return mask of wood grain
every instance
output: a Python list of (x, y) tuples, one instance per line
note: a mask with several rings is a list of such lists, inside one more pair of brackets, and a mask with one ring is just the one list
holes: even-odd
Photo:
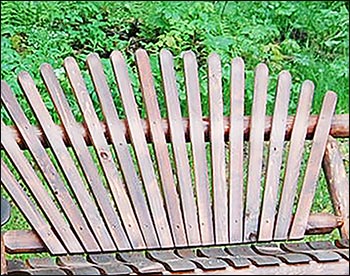
[[(163, 84), (168, 115), (171, 139), (175, 162), (180, 195), (185, 224), (186, 233), (189, 240), (189, 244), (194, 245), (200, 244), (200, 237), (198, 234), (198, 222), (195, 220), (188, 220), (192, 216), (194, 211), (196, 215), (195, 200), (193, 190), (186, 144), (181, 118), (181, 113), (179, 100), (176, 85), (176, 81), (173, 60), (173, 58), (170, 52), (166, 50), (162, 50), (160, 54), (160, 62)], [(199, 217), (201, 214), (199, 210)]]
[(276, 224), (274, 234), (274, 239), (286, 239), (291, 222), (293, 205), (297, 189), (297, 186), (300, 173), (300, 168), (305, 146), (305, 141), (308, 121), (309, 119), (314, 89), (314, 84), (310, 81), (305, 81), (302, 86), (295, 118), (294, 127), (291, 135), (291, 139), (286, 164), (286, 168), (283, 181), (283, 185), (279, 207), (276, 220)]
[(244, 98), (245, 85), (244, 62), (242, 58), (234, 58), (231, 63), (230, 104), (230, 121), (229, 144), (230, 157), (229, 180), (229, 223), (230, 231), (229, 229), (230, 242), (241, 242), (243, 239), (243, 218), (244, 206), (243, 201), (244, 169), (243, 165), (244, 159)]
[(284, 139), (286, 119), (288, 114), (288, 109), (291, 85), (291, 74), (287, 71), (282, 71), (278, 77), (278, 83), (275, 102), (269, 147), (269, 152), (268, 161), (262, 206), (260, 217), (259, 231), (259, 235), (258, 239), (262, 241), (271, 240), (273, 236), (273, 231), (274, 227), (277, 201), (277, 195), (280, 183), (280, 174), (282, 162), (282, 158), (284, 149)]
[(264, 64), (259, 64), (256, 69), (255, 73), (254, 96), (252, 108), (251, 125), (251, 129), (249, 141), (249, 156), (248, 179), (245, 213), (244, 241), (253, 241), (257, 239), (258, 221), (260, 210), (260, 191), (263, 154), (264, 132), (264, 119), (265, 115), (267, 94), (268, 76), (268, 67)]
[(162, 121), (152, 74), (150, 61), (146, 51), (140, 49), (135, 52), (137, 66), (141, 89), (148, 117), (151, 133), (153, 143), (163, 190), (171, 228), (176, 246), (183, 246), (187, 245), (187, 241), (179, 196), (175, 185), (175, 181), (170, 161), (169, 152), (164, 133), (161, 125)]
[(229, 231), (228, 222), (228, 191), (226, 178), (225, 153), (223, 117), (223, 106), (222, 83), (222, 79), (221, 62), (220, 58), (216, 53), (212, 53), (208, 58), (208, 80), (209, 102), (210, 124), (211, 156), (212, 183), (213, 195), (213, 210), (214, 218), (215, 240), (216, 244), (223, 244), (228, 242), (229, 238), (228, 229)]
[(328, 135), (329, 134), (332, 117), (334, 113), (337, 97), (337, 96), (334, 92), (328, 91), (325, 96), (320, 114), (320, 120), (319, 120), (316, 128), (312, 146), (305, 174), (302, 188), (299, 199), (297, 208), (290, 232), (289, 238), (294, 239), (300, 238), (304, 236), (308, 216), (311, 208), (317, 184), (317, 180), (319, 173), (326, 146)]
[(110, 56), (113, 69), (116, 79), (121, 97), (124, 109), (128, 122), (129, 130), (143, 181), (153, 217), (160, 242), (162, 247), (169, 247), (173, 246), (173, 241), (163, 200), (147, 145), (147, 142), (144, 135), (139, 113), (128, 74), (126, 63), (120, 52), (114, 51)]
[[(199, 225), (202, 244), (212, 244), (214, 241), (214, 232), (212, 218), (211, 204), (209, 190), (208, 169), (206, 151), (206, 145), (204, 139), (204, 133), (199, 83), (198, 74), (198, 67), (195, 55), (192, 51), (183, 52), (184, 69), (188, 111), (189, 115), (189, 128), (193, 161), (195, 192), (197, 201)], [(195, 206), (185, 206), (185, 208), (190, 208), (188, 212), (189, 216), (188, 221), (197, 221)], [(188, 200), (192, 205), (193, 201)], [(192, 238), (196, 239), (197, 235)]]

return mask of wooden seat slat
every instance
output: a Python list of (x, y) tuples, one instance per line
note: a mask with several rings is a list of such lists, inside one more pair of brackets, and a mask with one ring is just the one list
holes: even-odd
[(208, 57), (208, 85), (209, 101), (210, 123), (211, 156), (212, 183), (213, 195), (213, 212), (214, 218), (215, 240), (216, 244), (227, 244), (229, 240), (228, 211), (228, 191), (226, 177), (225, 152), (224, 134), (223, 113), (222, 77), (220, 57), (215, 52)]
[[(104, 172), (107, 182), (112, 194), (113, 198), (116, 203), (119, 213), (124, 224), (124, 228), (129, 237), (132, 248), (144, 248), (145, 244), (137, 221), (131, 203), (128, 198), (126, 190), (121, 180), (114, 161), (112, 155), (110, 148), (103, 134), (97, 115), (94, 110), (92, 102), (90, 98), (84, 81), (76, 61), (72, 58), (67, 58), (64, 63), (65, 68), (72, 87), (83, 115), (97, 154), (100, 163)], [(126, 240), (124, 250), (129, 248)]]
[(260, 190), (263, 157), (264, 135), (264, 120), (266, 108), (268, 77), (268, 67), (264, 64), (259, 64), (256, 69), (255, 73), (254, 92), (251, 120), (251, 129), (249, 141), (249, 155), (248, 178), (246, 197), (244, 235), (244, 241), (253, 241), (257, 239), (258, 223), (260, 211), (260, 202), (261, 198), (260, 196), (261, 188)]
[(80, 165), (98, 205), (98, 206), (115, 243), (119, 249), (130, 248), (128, 240), (118, 216), (111, 201), (107, 200), (109, 197), (108, 192), (103, 184), (97, 168), (93, 160), (87, 145), (70, 108), (61, 86), (60, 85), (56, 77), (52, 67), (48, 64), (43, 64), (40, 69), (43, 80), (54, 104), (65, 131), (66, 132)]
[[(198, 66), (194, 52), (188, 51), (183, 54), (184, 72), (189, 120), (191, 147), (193, 158), (194, 181), (198, 210), (198, 219), (195, 203), (193, 199), (193, 195), (192, 190), (187, 194), (187, 198), (183, 201), (188, 203), (184, 207), (187, 211), (186, 213), (187, 217), (186, 221), (191, 223), (192, 233), (189, 244), (193, 244), (199, 243), (198, 226), (200, 230), (200, 238), (202, 244), (210, 244), (214, 243), (214, 232), (212, 218), (212, 211), (210, 207), (211, 204), (209, 190), (208, 169), (206, 153), (206, 145), (204, 141), (204, 132), (202, 119), (202, 113), (200, 93), (198, 74)], [(189, 234), (189, 229), (186, 230)], [(199, 226), (197, 223), (199, 220)]]
[(297, 189), (297, 185), (300, 173), (300, 167), (304, 150), (304, 144), (306, 136), (308, 120), (311, 108), (314, 89), (314, 84), (310, 81), (305, 81), (302, 86), (295, 118), (293, 132), (292, 130), (291, 138), (286, 165), (285, 176), (284, 174), (283, 185), (279, 207), (276, 220), (276, 224), (274, 232), (274, 239), (286, 239), (288, 234), (289, 227), (291, 223), (293, 204)]
[(231, 63), (230, 84), (230, 120), (229, 143), (229, 157), (230, 159), (229, 170), (229, 232), (230, 242), (243, 242), (244, 204), (243, 200), (244, 186), (244, 98), (245, 86), (244, 63), (243, 59), (239, 58), (234, 58)]
[[(193, 194), (192, 182), (189, 163), (183, 127), (182, 125), (180, 104), (178, 96), (178, 92), (176, 86), (176, 80), (173, 61), (173, 58), (170, 52), (166, 50), (162, 50), (160, 54), (160, 63), (163, 81), (164, 90), (170, 130), (171, 140), (174, 156), (181, 201), (186, 230), (195, 228), (198, 225), (196, 220), (192, 221), (187, 220), (192, 215), (190, 212), (198, 213), (195, 207), (195, 200)], [(198, 240), (197, 236), (193, 237), (189, 235), (191, 233), (186, 233), (190, 244), (194, 245), (196, 244), (200, 244), (200, 240)], [(199, 209), (199, 215), (201, 215), (201, 211)]]
[(278, 192), (280, 183), (280, 176), (284, 146), (285, 127), (287, 118), (291, 86), (291, 77), (290, 73), (286, 71), (282, 71), (278, 77), (277, 89), (275, 99), (275, 104), (272, 123), (267, 167), (266, 176), (266, 180), (264, 188), (264, 193), (262, 201), (262, 206), (259, 227), (259, 235), (258, 240), (263, 241), (272, 240), (275, 222), (275, 218)]
[(127, 188), (144, 237), (147, 248), (158, 247), (159, 243), (156, 232), (149, 209), (148, 209), (145, 196), (143, 195), (142, 184), (136, 172), (129, 148), (122, 130), (122, 126), (115, 107), (113, 103), (113, 99), (103, 69), (101, 62), (97, 54), (90, 54), (87, 59), (87, 64), (98, 96), (101, 104), (101, 108), (107, 123), (108, 130), (111, 136), (112, 140), (123, 174), (125, 182)]
[(57, 127), (54, 123), (50, 115), (50, 114), (41, 98), (34, 82), (28, 73), (23, 72), (18, 75), (18, 80), (25, 95), (29, 103), (49, 142), (53, 151), (70, 187), (76, 196), (77, 201), (81, 208), (83, 214), (95, 237), (103, 251), (109, 251), (116, 250), (114, 243), (110, 236), (103, 220), (92, 198), (91, 198), (83, 180), (71, 156), (60, 135)]
[(151, 132), (152, 140), (154, 147), (162, 185), (164, 193), (165, 203), (167, 208), (171, 230), (173, 234), (174, 242), (176, 246), (183, 246), (187, 245), (187, 240), (184, 225), (184, 220), (182, 216), (180, 201), (178, 193), (176, 189), (174, 177), (170, 160), (168, 147), (166, 142), (165, 135), (162, 128), (161, 122), (161, 116), (158, 104), (149, 58), (145, 50), (138, 50), (135, 55), (140, 83), (142, 93), (146, 109)]
[(304, 236), (308, 218), (311, 208), (314, 196), (316, 190), (317, 180), (320, 171), (322, 159), (324, 154), (329, 133), (332, 117), (334, 113), (337, 99), (337, 95), (333, 92), (329, 91), (325, 95), (320, 113), (320, 118), (317, 124), (313, 141), (309, 158), (306, 169), (302, 188), (298, 202), (298, 205), (288, 238), (295, 239), (300, 238)]
[(111, 62), (118, 86), (124, 109), (128, 122), (129, 130), (140, 170), (151, 211), (160, 243), (162, 247), (169, 247), (173, 246), (173, 239), (171, 233), (163, 200), (156, 176), (143, 130), (140, 117), (128, 73), (126, 64), (120, 52), (114, 51), (111, 55)]
[(26, 142), (31, 152), (43, 175), (50, 186), (57, 199), (79, 238), (83, 243), (85, 250), (90, 251), (99, 251), (100, 248), (94, 236), (91, 232), (87, 223), (78, 207), (74, 202), (58, 172), (50, 159), (47, 152), (40, 142), (36, 135), (33, 134), (33, 130), (29, 122), (9, 87), (6, 84), (1, 86), (1, 98), (15, 124), (18, 128), (23, 138)]

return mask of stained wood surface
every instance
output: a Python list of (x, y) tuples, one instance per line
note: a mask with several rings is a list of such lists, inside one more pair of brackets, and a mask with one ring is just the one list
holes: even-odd
[[(124, 223), (124, 227), (130, 239), (131, 245), (134, 248), (144, 248), (145, 244), (137, 221), (133, 211), (132, 204), (127, 196), (126, 190), (121, 180), (112, 156), (111, 151), (100, 127), (99, 121), (90, 98), (84, 81), (77, 64), (73, 58), (66, 58), (64, 64), (70, 82), (78, 103), (85, 119), (86, 124), (100, 163), (104, 172), (106, 179), (114, 200), (117, 206), (120, 215)], [(125, 248), (129, 247), (125, 240)]]
[(300, 173), (300, 167), (303, 156), (305, 146), (304, 142), (306, 137), (308, 120), (310, 113), (314, 89), (313, 83), (309, 81), (305, 81), (302, 86), (294, 124), (294, 128), (291, 135), (291, 139), (283, 182), (283, 187), (281, 195), (280, 203), (277, 215), (274, 237), (276, 239), (286, 239), (291, 221), (293, 204), (297, 189), (298, 180)]
[(139, 78), (143, 97), (145, 104), (149, 122), (151, 133), (153, 143), (157, 160), (158, 167), (164, 193), (166, 205), (168, 212), (171, 230), (174, 238), (174, 242), (176, 246), (182, 246), (187, 245), (187, 241), (181, 209), (179, 197), (176, 189), (174, 176), (172, 170), (172, 166), (170, 160), (170, 155), (161, 123), (162, 122), (155, 89), (149, 58), (145, 50), (138, 50), (136, 53), (136, 59)]
[(291, 84), (291, 75), (286, 71), (282, 71), (278, 78), (277, 90), (275, 98), (275, 103), (274, 112), (271, 130), (271, 135), (269, 145), (269, 151), (264, 191), (259, 227), (259, 240), (263, 241), (266, 240), (271, 240), (273, 236), (273, 232), (275, 221), (277, 198), (280, 182), (280, 177), (283, 153), (284, 151), (284, 139), (286, 119), (288, 114), (288, 110)]
[(143, 130), (138, 109), (129, 77), (126, 64), (120, 52), (114, 51), (111, 55), (111, 59), (112, 65), (118, 86), (124, 109), (128, 122), (129, 130), (136, 155), (138, 163), (150, 206), (159, 240), (162, 247), (169, 247), (173, 246), (173, 241), (169, 225), (165, 208), (159, 185), (157, 180), (145, 137), (143, 134)]
[[(349, 116), (346, 114), (336, 114), (333, 116), (330, 133), (334, 138), (345, 138), (349, 137)], [(319, 116), (317, 115), (310, 115), (308, 122), (307, 129), (306, 139), (311, 140), (314, 134), (315, 129)], [(288, 141), (291, 139), (291, 135), (295, 119), (295, 115), (289, 115), (287, 119), (285, 136), (285, 140)], [(271, 128), (272, 116), (265, 116), (265, 124), (264, 136), (265, 142), (269, 140)], [(16, 141), (20, 145), (21, 149), (26, 149), (27, 147), (20, 134), (14, 126), (10, 126)], [(250, 128), (250, 124), (251, 116), (244, 116), (244, 139), (245, 141), (249, 140)], [(170, 129), (168, 120), (163, 117), (161, 124), (167, 142), (170, 142)], [(143, 130), (146, 136), (147, 142), (152, 142), (150, 127), (146, 119), (141, 119)], [(92, 144), (86, 128), (83, 124), (79, 123), (77, 124), (80, 134), (81, 132), (88, 146)], [(48, 146), (47, 142), (41, 129), (37, 126), (33, 126), (33, 131), (45, 147)], [(203, 130), (205, 134), (205, 141), (209, 142), (209, 118), (203, 116)], [(227, 142), (229, 138), (230, 126), (230, 117), (224, 117), (225, 142)], [(182, 118), (182, 123), (185, 134), (186, 140), (188, 143), (189, 135), (189, 118)], [(127, 129), (127, 122), (125, 119), (121, 119), (122, 130), (127, 142), (130, 143), (130, 138)], [(62, 125), (58, 125), (62, 137), (67, 146), (71, 146), (70, 140), (64, 131), (64, 127)], [(111, 138), (105, 121), (100, 122), (104, 134), (106, 137), (108, 142), (111, 143)]]
[[(197, 213), (194, 195), (192, 187), (192, 182), (186, 144), (182, 122), (180, 106), (176, 85), (175, 70), (174, 72), (173, 58), (170, 52), (166, 50), (162, 50), (160, 54), (160, 63), (161, 69), (168, 116), (172, 146), (173, 150), (178, 181), (185, 224), (187, 236), (191, 245), (196, 245), (200, 244), (200, 239), (197, 218), (193, 220), (193, 216)], [(200, 222), (204, 219), (207, 222), (206, 218), (201, 217), (204, 210), (198, 209)], [(203, 215), (207, 215), (206, 211)], [(206, 205), (205, 208), (209, 208)]]
[(327, 142), (325, 153), (323, 160), (323, 167), (328, 185), (329, 190), (333, 204), (335, 212), (335, 214), (343, 218), (344, 223), (340, 229), (342, 238), (345, 239), (349, 239), (349, 181), (344, 165), (343, 159), (338, 146), (336, 139), (329, 135)]
[(41, 75), (55, 107), (72, 147), (81, 167), (81, 168), (102, 215), (110, 232), (110, 234), (118, 248), (129, 248), (129, 243), (119, 218), (115, 210), (114, 204), (109, 200), (109, 195), (107, 190), (104, 186), (96, 166), (93, 160), (80, 128), (73, 115), (63, 91), (55, 75), (52, 67), (48, 64), (43, 64), (40, 69)]
[(267, 94), (268, 76), (268, 67), (264, 64), (259, 64), (256, 70), (255, 76), (254, 93), (253, 103), (252, 107), (251, 128), (249, 143), (249, 155), (248, 178), (245, 214), (244, 241), (253, 241), (257, 239), (258, 223), (258, 218), (260, 211), (260, 192), (263, 155), (264, 131), (264, 119), (265, 115)]
[(223, 115), (223, 105), (221, 64), (220, 57), (214, 53), (208, 57), (208, 83), (209, 101), (210, 123), (211, 156), (212, 183), (213, 195), (213, 212), (214, 218), (215, 240), (216, 244), (220, 244), (227, 243), (229, 239), (228, 228), (228, 200), (226, 175), (224, 134)]
[(28, 73), (24, 72), (19, 74), (18, 79), (21, 87), (36, 117), (44, 132), (54, 154), (63, 172), (70, 187), (74, 193), (83, 214), (92, 230), (92, 232), (101, 247), (102, 251), (111, 251), (116, 249), (116, 248), (108, 232), (96, 206), (88, 191), (82, 178), (68, 150), (60, 136), (56, 126), (51, 117), (50, 114), (41, 98), (38, 90), (33, 80)]
[(107, 126), (122, 170), (127, 189), (130, 195), (133, 207), (135, 210), (147, 247), (147, 248), (158, 247), (159, 243), (157, 235), (147, 203), (147, 202), (142, 190), (143, 189), (142, 184), (138, 176), (130, 153), (129, 148), (122, 130), (122, 127), (115, 107), (113, 103), (113, 98), (108, 86), (101, 62), (97, 54), (90, 54), (87, 59), (87, 63), (101, 106), (103, 114), (106, 119)]
[[(212, 218), (212, 214), (209, 190), (208, 168), (206, 152), (206, 145), (204, 139), (204, 131), (202, 117), (202, 112), (199, 81), (198, 76), (198, 66), (194, 52), (188, 51), (183, 54), (185, 78), (188, 111), (189, 115), (189, 128), (193, 161), (194, 178), (195, 190), (197, 201), (200, 231), (202, 244), (207, 244), (214, 243), (214, 232)], [(189, 218), (190, 221), (197, 221), (195, 206), (192, 206), (189, 212), (193, 218)], [(198, 244), (198, 235), (196, 232), (195, 240)]]
[(304, 235), (308, 217), (312, 204), (316, 188), (320, 168), (326, 146), (332, 118), (335, 108), (337, 97), (334, 92), (330, 91), (326, 93), (320, 113), (320, 119), (317, 125), (309, 158), (300, 195), (296, 212), (290, 232), (289, 237), (293, 239), (300, 238)]
[(242, 58), (234, 58), (231, 63), (230, 102), (231, 100), (230, 109), (230, 121), (229, 144), (230, 157), (229, 180), (229, 232), (230, 242), (241, 242), (243, 239), (243, 228), (244, 204), (243, 200), (244, 170), (243, 164), (244, 160), (244, 100), (245, 85), (244, 62)]

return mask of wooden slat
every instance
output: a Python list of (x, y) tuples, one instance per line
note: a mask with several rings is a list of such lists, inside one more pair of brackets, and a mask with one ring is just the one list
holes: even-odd
[(310, 154), (300, 195), (298, 205), (289, 236), (292, 239), (302, 238), (305, 232), (307, 221), (312, 204), (316, 188), (317, 182), (322, 160), (324, 154), (331, 123), (332, 118), (335, 108), (337, 96), (334, 92), (328, 91), (325, 96), (320, 114), (320, 118), (317, 125)]
[(103, 131), (100, 124), (87, 90), (86, 86), (77, 64), (73, 58), (70, 57), (65, 59), (64, 64), (67, 74), (76, 97), (79, 105), (82, 112), (99, 160), (105, 175), (122, 220), (124, 223), (124, 227), (130, 239), (131, 245), (134, 248), (144, 248), (145, 244), (130, 202), (127, 196), (126, 190), (120, 178), (109, 147), (107, 141), (103, 135)]
[(292, 211), (294, 200), (297, 189), (298, 180), (300, 172), (300, 167), (305, 145), (305, 139), (310, 110), (311, 108), (314, 89), (314, 84), (310, 81), (305, 81), (302, 86), (294, 124), (294, 128), (291, 135), (291, 139), (286, 166), (279, 208), (277, 215), (274, 237), (276, 239), (286, 239), (291, 221)]
[(4, 187), (24, 215), (30, 223), (34, 229), (36, 229), (38, 234), (43, 241), (47, 246), (48, 250), (53, 254), (66, 254), (67, 252), (65, 248), (50, 227), (42, 217), (23, 189), (16, 180), (8, 168), (3, 160), (1, 160), (1, 182)]
[(244, 145), (244, 92), (245, 88), (244, 61), (240, 58), (236, 58), (232, 60), (231, 67), (230, 100), (231, 98), (230, 115), (229, 149), (230, 153), (229, 190), (229, 223), (230, 231), (229, 229), (230, 242), (241, 242), (243, 238), (243, 213), (244, 209), (243, 200), (244, 171), (243, 162), (244, 155), (243, 151)]
[(33, 80), (27, 72), (21, 72), (18, 76), (18, 81), (42, 128), (51, 146), (51, 148), (62, 170), (65, 175), (70, 187), (74, 193), (84, 215), (92, 230), (92, 231), (103, 251), (111, 251), (116, 249), (116, 248), (108, 232), (96, 206), (90, 196), (83, 180), (72, 159), (68, 150), (60, 136), (56, 126), (53, 121), (41, 98)]
[(108, 228), (118, 249), (130, 248), (128, 240), (119, 218), (113, 206), (108, 193), (103, 184), (97, 168), (93, 160), (80, 128), (73, 115), (63, 91), (55, 75), (52, 67), (48, 64), (42, 64), (40, 69), (41, 75), (48, 91), (55, 106), (65, 131), (72, 146), (80, 165), (89, 185)]
[[(44, 188), (41, 181), (36, 174), (34, 170), (25, 157), (23, 153), (15, 142), (13, 137), (9, 131), (9, 127), (2, 122), (1, 127), (1, 143), (10, 158), (17, 167), (18, 171), (40, 207), (42, 209), (51, 225), (52, 225), (66, 246), (68, 251), (72, 253), (77, 253), (83, 251), (82, 247), (67, 223), (65, 222), (60, 213), (54, 204), (51, 197), (48, 194)], [(5, 187), (10, 184), (3, 180)]]
[(114, 51), (111, 55), (111, 59), (112, 65), (118, 86), (127, 119), (132, 142), (134, 147), (138, 163), (145, 188), (158, 235), (159, 240), (162, 247), (169, 247), (173, 246), (173, 242), (171, 233), (168, 222), (163, 200), (147, 145), (137, 107), (128, 73), (126, 64), (120, 52)]
[(129, 151), (128, 145), (123, 134), (121, 122), (118, 117), (116, 109), (113, 103), (113, 99), (105, 76), (101, 62), (97, 54), (90, 54), (87, 59), (87, 64), (94, 83), (95, 88), (101, 104), (102, 111), (106, 120), (109, 132), (120, 164), (127, 188), (129, 193), (144, 237), (146, 242), (147, 248), (159, 247), (159, 243), (156, 232), (147, 203), (145, 196), (143, 194), (141, 181), (137, 175), (131, 155)]
[[(192, 183), (189, 164), (184, 133), (181, 121), (181, 112), (176, 83), (173, 58), (170, 52), (166, 50), (162, 50), (160, 53), (160, 63), (162, 75), (163, 85), (165, 96), (169, 122), (170, 132), (178, 180), (179, 189), (181, 198), (182, 208), (186, 230), (191, 229), (195, 230), (186, 233), (190, 244), (193, 245), (200, 244), (197, 234), (197, 230), (194, 228), (198, 226), (198, 221), (190, 221), (187, 219), (191, 216), (191, 212), (197, 212), (194, 208), (194, 195), (192, 187)], [(195, 234), (194, 236), (190, 235), (193, 233)], [(201, 215), (200, 211), (199, 209), (199, 215)]]
[(251, 129), (249, 141), (249, 156), (248, 179), (245, 214), (245, 218), (244, 241), (252, 241), (257, 239), (258, 219), (260, 207), (260, 187), (263, 156), (264, 130), (264, 121), (266, 105), (268, 78), (268, 67), (264, 64), (259, 64), (256, 69), (255, 73), (254, 96), (252, 108), (251, 125)]
[[(209, 190), (208, 170), (206, 152), (206, 146), (204, 140), (204, 131), (202, 117), (202, 112), (200, 94), (197, 65), (196, 58), (193, 52), (188, 51), (183, 54), (185, 78), (189, 119), (190, 136), (193, 158), (193, 164), (195, 188), (198, 208), (199, 222), (199, 226), (202, 244), (210, 244), (214, 243), (214, 237), (211, 206)], [(197, 229), (197, 216), (196, 207), (190, 197), (183, 200), (189, 204), (183, 207), (189, 211), (185, 214), (188, 216), (187, 221), (195, 224), (194, 229)], [(198, 242), (198, 235), (195, 231), (192, 235), (192, 242)], [(192, 196), (192, 190), (187, 196)], [(169, 96), (170, 105), (172, 101)], [(181, 138), (176, 138), (180, 141)]]
[(223, 112), (222, 80), (221, 63), (220, 58), (215, 52), (208, 57), (208, 84), (209, 96), (210, 118), (211, 161), (212, 177), (214, 225), (215, 233), (215, 240), (216, 244), (228, 243), (229, 238), (228, 229), (229, 231), (228, 222), (228, 198), (227, 191), (228, 193), (225, 171), (226, 168), (225, 163), (225, 150), (224, 135)]
[[(330, 134), (335, 138), (345, 138), (349, 137), (349, 116), (346, 114), (335, 114), (332, 120)], [(308, 123), (306, 139), (311, 140), (313, 136), (319, 115), (310, 115)], [(290, 115), (287, 119), (285, 135), (285, 141), (290, 141), (295, 117), (296, 116)], [(271, 128), (272, 116), (265, 116), (265, 124), (264, 137), (265, 141), (269, 140)], [(169, 124), (167, 119), (163, 117), (161, 124), (167, 142), (171, 142)], [(146, 119), (141, 119), (143, 130), (146, 136), (147, 142), (151, 143), (152, 141), (150, 127)], [(17, 143), (20, 145), (21, 149), (26, 149), (27, 146), (14, 126), (11, 126), (11, 131), (16, 138)], [(244, 116), (244, 140), (249, 140), (250, 128), (250, 116)], [(83, 123), (78, 123), (77, 126), (80, 133), (82, 133), (87, 145), (91, 145), (91, 141), (89, 138), (87, 130)], [(204, 117), (202, 118), (205, 137), (205, 141), (209, 142), (209, 118)], [(230, 123), (230, 118), (225, 116), (224, 119), (225, 141), (229, 141)], [(182, 123), (187, 143), (189, 140), (189, 118), (182, 118)], [(44, 146), (48, 146), (41, 129), (37, 126), (33, 126), (34, 131)], [(130, 143), (129, 133), (127, 131), (127, 120), (121, 119), (122, 130), (127, 142)], [(68, 137), (64, 131), (64, 127), (60, 124), (59, 127), (61, 135), (66, 145), (71, 147), (71, 144)], [(106, 123), (102, 121), (100, 123), (108, 142), (111, 143), (111, 140)]]
[(4, 82), (1, 87), (1, 98), (12, 119), (18, 128), (23, 138), (26, 142), (34, 158), (56, 197), (79, 238), (81, 240), (86, 251), (99, 251), (100, 248), (95, 238), (91, 232), (87, 223), (80, 211), (78, 207), (74, 202), (58, 172), (52, 163), (48, 154), (43, 147), (37, 137), (33, 132), (30, 124), (23, 112), (13, 93), (7, 84)]
[(325, 151), (325, 155), (323, 159), (323, 167), (328, 185), (329, 190), (333, 204), (336, 215), (343, 217), (344, 223), (340, 229), (341, 237), (349, 240), (349, 179), (346, 172), (343, 159), (338, 146), (337, 140), (329, 135)]
[(159, 170), (161, 180), (164, 193), (165, 201), (168, 212), (170, 224), (174, 239), (175, 246), (183, 246), (187, 244), (186, 236), (179, 197), (176, 189), (174, 176), (172, 171), (172, 167), (170, 161), (168, 148), (161, 123), (161, 117), (157, 99), (149, 58), (145, 50), (139, 49), (135, 53), (141, 89), (147, 112), (151, 133)]
[(278, 83), (272, 124), (269, 148), (269, 153), (264, 192), (259, 228), (259, 240), (271, 240), (273, 236), (277, 199), (277, 195), (280, 183), (280, 175), (284, 146), (285, 126), (288, 113), (288, 109), (291, 85), (291, 74), (287, 71), (282, 71), (278, 78)]

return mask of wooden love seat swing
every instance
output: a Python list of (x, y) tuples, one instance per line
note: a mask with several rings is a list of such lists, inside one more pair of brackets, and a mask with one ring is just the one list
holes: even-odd
[[(18, 76), (19, 85), (36, 119), (37, 124), (31, 124), (14, 93), (5, 81), (1, 81), (1, 102), (12, 123), (1, 122), (1, 185), (33, 229), (1, 231), (1, 274), (16, 275), (98, 275), (173, 274), (349, 274), (349, 183), (342, 157), (336, 139), (349, 137), (349, 115), (334, 115), (337, 98), (336, 93), (330, 91), (325, 94), (321, 110), (315, 115), (310, 115), (314, 86), (310, 80), (302, 83), (296, 114), (288, 115), (291, 81), (290, 72), (282, 71), (278, 76), (273, 115), (266, 116), (268, 69), (264, 63), (256, 66), (250, 116), (245, 116), (245, 68), (242, 58), (234, 58), (231, 64), (230, 91), (223, 91), (221, 61), (216, 53), (208, 57), (208, 83), (209, 117), (203, 117), (197, 62), (192, 51), (183, 52), (185, 92), (179, 94), (172, 53), (167, 50), (160, 51), (160, 67), (163, 89), (156, 91), (148, 54), (140, 49), (135, 54), (142, 99), (135, 97), (125, 60), (119, 51), (114, 51), (110, 57), (118, 93), (113, 93), (97, 53), (87, 56), (87, 67), (94, 87), (89, 89), (76, 61), (71, 57), (65, 58), (64, 67), (75, 99), (73, 103), (67, 100), (68, 91), (63, 90), (50, 64), (43, 64), (40, 69), (41, 76), (53, 105), (49, 108), (28, 72), (21, 72)], [(311, 213), (315, 191), (322, 175), (326, 178), (334, 210), (332, 213)], [(338, 241), (303, 241), (305, 235), (318, 235), (330, 233), (336, 230), (341, 231)], [(50, 257), (33, 257), (26, 260), (9, 258), (13, 253), (33, 253), (48, 252)], [(83, 118), (82, 123), (77, 120), (71, 108), (71, 104), (77, 104)], [(164, 97), (167, 116), (161, 116), (158, 98)], [(119, 113), (120, 106), (116, 107), (116, 96), (121, 101), (125, 119)], [(142, 101), (147, 115), (141, 116), (139, 108)], [(223, 94), (230, 95), (230, 102), (223, 101)], [(224, 106), (229, 108), (229, 116), (224, 116)], [(51, 112), (56, 112), (59, 116), (54, 120)], [(184, 106), (189, 116), (182, 116)], [(7, 209), (4, 201), (2, 210)]]

